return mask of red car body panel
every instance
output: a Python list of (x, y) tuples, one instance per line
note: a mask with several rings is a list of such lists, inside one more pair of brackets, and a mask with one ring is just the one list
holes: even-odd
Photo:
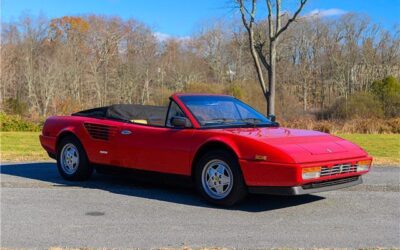
[[(179, 98), (182, 94), (175, 94), (170, 98), (177, 103), (193, 125), (193, 128), (180, 129), (122, 122), (111, 120), (77, 116), (56, 116), (50, 117), (46, 120), (40, 139), (43, 148), (51, 155), (56, 155), (58, 139), (65, 133), (72, 133), (79, 139), (86, 151), (88, 158), (91, 163), (129, 168), (190, 176), (196, 155), (202, 147), (212, 144), (223, 145), (233, 151), (237, 156), (246, 185), (251, 186), (279, 186), (286, 187), (302, 185), (312, 182), (362, 175), (369, 171), (359, 172), (354, 172), (308, 180), (302, 180), (302, 168), (308, 167), (321, 166), (331, 167), (338, 164), (347, 163), (355, 164), (360, 160), (373, 160), (365, 151), (356, 145), (343, 139), (322, 132), (276, 127), (250, 128), (223, 128), (203, 129), (190, 111)], [(109, 141), (93, 139), (85, 127), (85, 123), (105, 125), (111, 127)], [(132, 132), (129, 136), (120, 135), (122, 130), (128, 130)], [(257, 155), (266, 156), (265, 160), (256, 160)]]

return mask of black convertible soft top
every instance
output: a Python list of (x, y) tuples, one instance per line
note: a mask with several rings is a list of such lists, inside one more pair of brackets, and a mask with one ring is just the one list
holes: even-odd
[(167, 111), (167, 107), (159, 106), (144, 105), (134, 104), (117, 104), (108, 106), (96, 108), (80, 111), (71, 115), (74, 116), (80, 116), (96, 118), (105, 119), (120, 120), (125, 121), (144, 120), (155, 125), (159, 125), (163, 126), (166, 116)]

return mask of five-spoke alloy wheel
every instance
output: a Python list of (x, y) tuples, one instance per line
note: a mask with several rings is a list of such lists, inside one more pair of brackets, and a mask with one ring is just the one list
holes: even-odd
[(243, 179), (240, 168), (235, 155), (229, 151), (221, 150), (215, 150), (206, 153), (196, 162), (195, 173), (196, 187), (200, 194), (208, 201), (214, 204), (225, 206), (230, 206), (242, 200), (246, 196), (247, 192)]
[(202, 172), (202, 185), (205, 192), (211, 197), (215, 199), (222, 199), (229, 195), (233, 185), (233, 176), (232, 172), (227, 164), (223, 161), (218, 159), (214, 159), (207, 163)]
[(60, 162), (62, 170), (67, 174), (71, 175), (75, 173), (77, 171), (79, 164), (79, 154), (78, 150), (74, 144), (71, 143), (67, 143), (62, 149)]
[(57, 166), (60, 174), (64, 179), (72, 181), (78, 181), (85, 180), (89, 178), (93, 171), (93, 167), (89, 163), (86, 153), (82, 145), (76, 137), (72, 136), (66, 136), (61, 139), (58, 145), (57, 150)]

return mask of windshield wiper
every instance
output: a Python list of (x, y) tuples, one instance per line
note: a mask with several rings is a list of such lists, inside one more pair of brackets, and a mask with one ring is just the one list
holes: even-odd
[(244, 118), (246, 119), (242, 119), (238, 120), (241, 121), (245, 122), (248, 125), (254, 125), (254, 126), (258, 124), (264, 122), (260, 119), (256, 118)]
[(225, 118), (213, 118), (215, 119), (211, 119), (204, 122), (204, 125), (211, 124), (217, 124), (230, 123), (235, 121), (237, 120)]
[(268, 126), (276, 126), (279, 124), (275, 123), (270, 123), (258, 118), (247, 118), (241, 119), (221, 118), (215, 118), (203, 122), (203, 125), (210, 125), (214, 124), (217, 125), (221, 124), (238, 125), (241, 123), (243, 124), (243, 123), (247, 126), (251, 126), (256, 127), (257, 125)]
[(247, 125), (253, 126), (256, 127), (258, 125), (270, 127), (275, 127), (279, 126), (279, 124), (275, 122), (271, 122), (265, 121), (261, 119), (257, 118), (247, 118), (238, 120), (243, 122)]
[(262, 120), (258, 118), (246, 118), (244, 119), (240, 119), (240, 121), (243, 121), (253, 123), (258, 123), (262, 122)]

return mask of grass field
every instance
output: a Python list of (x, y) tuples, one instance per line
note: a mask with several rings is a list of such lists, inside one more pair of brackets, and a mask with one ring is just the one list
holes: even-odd
[(400, 166), (400, 134), (339, 134), (338, 136), (353, 142), (357, 144), (367, 151), (371, 155), (374, 157), (374, 164), (384, 164), (395, 165)]
[(0, 132), (1, 140), (1, 161), (4, 162), (30, 161), (50, 160), (47, 154), (41, 146), (39, 140), (39, 136), (40, 132)]
[[(49, 160), (50, 159), (40, 145), (38, 135), (39, 137), (39, 132), (0, 132), (1, 140), (1, 161), (4, 162), (31, 161)], [(340, 134), (339, 136), (358, 144), (373, 156), (375, 164), (394, 165), (400, 166), (400, 134)]]

